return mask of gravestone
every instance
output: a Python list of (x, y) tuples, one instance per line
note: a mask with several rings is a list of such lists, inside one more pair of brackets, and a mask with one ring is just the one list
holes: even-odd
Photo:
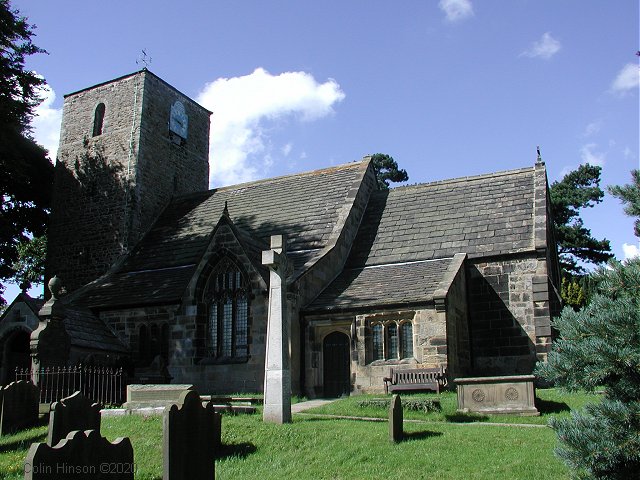
[(54, 446), (61, 440), (65, 438), (71, 431), (80, 430), (78, 431), (92, 430), (100, 431), (101, 419), (100, 411), (101, 405), (84, 396), (81, 392), (78, 391), (70, 396), (52, 404), (49, 419), (49, 427), (46, 445)]
[(269, 290), (269, 297), (264, 386), (264, 398), (263, 421), (281, 424), (291, 422), (291, 382), (289, 348), (289, 319), (286, 295), (286, 279), (289, 268), (286, 256), (286, 237), (282, 235), (273, 235), (271, 239), (271, 249), (262, 252), (262, 264), (268, 267), (270, 271)]
[(39, 399), (40, 393), (38, 387), (28, 381), (21, 380), (10, 384), (0, 389), (0, 436), (34, 425), (38, 421), (39, 409)]
[(133, 449), (129, 438), (117, 438), (112, 444), (96, 430), (70, 432), (65, 439), (61, 440), (56, 446), (52, 447), (44, 443), (35, 443), (31, 445), (25, 460), (25, 480), (133, 480), (134, 474)]
[(393, 395), (389, 411), (389, 436), (391, 441), (396, 443), (402, 441), (403, 437), (403, 413), (400, 395)]
[(202, 404), (199, 394), (193, 389), (182, 393), (178, 403), (165, 408), (163, 416), (163, 480), (189, 480), (194, 479), (205, 480), (214, 479), (215, 471), (215, 453), (220, 444), (221, 426), (221, 416), (214, 411), (211, 403)]

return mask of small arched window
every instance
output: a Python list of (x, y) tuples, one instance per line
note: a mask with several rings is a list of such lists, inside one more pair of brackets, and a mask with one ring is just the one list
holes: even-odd
[(92, 136), (95, 137), (101, 135), (103, 131), (103, 127), (105, 112), (105, 107), (104, 103), (99, 103), (96, 108), (94, 115), (93, 132)]
[(230, 261), (224, 259), (211, 277), (208, 321), (207, 336), (206, 340), (208, 356), (214, 358), (228, 359), (235, 358), (246, 358), (248, 354), (248, 297), (245, 279), (239, 269)]

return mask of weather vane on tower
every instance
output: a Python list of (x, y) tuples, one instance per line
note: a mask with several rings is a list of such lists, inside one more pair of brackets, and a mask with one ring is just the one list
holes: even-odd
[(152, 62), (152, 58), (148, 55), (145, 49), (142, 49), (141, 52), (142, 52), (142, 56), (135, 60), (137, 65), (143, 64), (144, 65), (143, 69), (147, 69)]

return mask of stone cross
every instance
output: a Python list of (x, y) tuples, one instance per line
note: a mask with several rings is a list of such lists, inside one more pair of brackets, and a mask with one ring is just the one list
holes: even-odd
[(270, 270), (267, 339), (265, 365), (263, 421), (280, 424), (291, 422), (291, 381), (289, 343), (289, 319), (286, 295), (286, 279), (288, 268), (288, 264), (286, 256), (286, 237), (282, 235), (271, 236), (270, 250), (262, 251), (262, 264), (267, 266)]

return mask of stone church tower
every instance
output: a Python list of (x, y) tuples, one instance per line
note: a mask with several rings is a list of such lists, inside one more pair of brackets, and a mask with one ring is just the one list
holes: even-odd
[(210, 112), (144, 68), (137, 72), (69, 94), (65, 96), (60, 141), (57, 160), (52, 211), (48, 234), (47, 277), (58, 275), (70, 292), (104, 274), (119, 257), (131, 250), (150, 227), (173, 195), (208, 190), (208, 157)]

